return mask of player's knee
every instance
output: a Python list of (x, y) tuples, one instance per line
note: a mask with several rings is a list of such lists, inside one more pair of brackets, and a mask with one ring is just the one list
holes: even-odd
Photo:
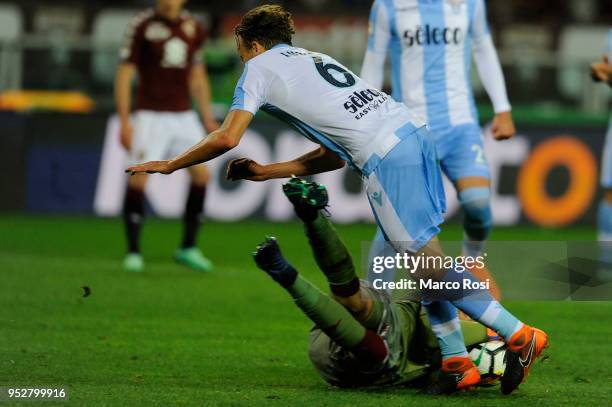
[(206, 186), (209, 180), (209, 174), (208, 170), (206, 166), (202, 164), (202, 165), (193, 166), (190, 172), (191, 178), (194, 185), (202, 187)]
[(137, 174), (130, 176), (128, 179), (128, 187), (131, 189), (139, 190), (140, 191), (144, 191), (148, 179), (148, 175), (146, 174)]
[(492, 226), (492, 213), (490, 203), (490, 189), (485, 187), (472, 187), (464, 190), (459, 193), (459, 200), (464, 210), (464, 226), (466, 233), (470, 239), (477, 240), (484, 240), (487, 238)]
[(600, 234), (611, 235), (612, 233), (612, 203), (604, 197), (600, 203), (597, 216), (598, 218), (598, 226)]
[(144, 188), (134, 187), (129, 185), (127, 189), (124, 197), (123, 208), (123, 214), (126, 216), (130, 216), (133, 214), (138, 214), (142, 215), (144, 212), (144, 200), (145, 202)]

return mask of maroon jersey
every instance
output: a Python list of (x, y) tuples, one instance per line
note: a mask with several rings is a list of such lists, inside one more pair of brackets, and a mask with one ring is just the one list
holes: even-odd
[(137, 67), (139, 78), (135, 108), (139, 110), (168, 111), (185, 111), (191, 109), (191, 101), (189, 88), (189, 78), (191, 69), (194, 64), (201, 63), (201, 51), (205, 36), (203, 26), (184, 10), (176, 21), (169, 21), (152, 10), (148, 10), (139, 14), (131, 23), (126, 33), (125, 43), (121, 49), (120, 55), (122, 62), (133, 63)]

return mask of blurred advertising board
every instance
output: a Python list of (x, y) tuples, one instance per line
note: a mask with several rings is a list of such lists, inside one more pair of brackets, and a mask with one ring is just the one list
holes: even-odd
[[(559, 226), (582, 222), (592, 222), (594, 218), (593, 208), (598, 195), (599, 153), (602, 149), (604, 128), (587, 128), (561, 129), (548, 126), (533, 126), (521, 128), (518, 135), (510, 141), (498, 142), (492, 140), (488, 126), (483, 129), (485, 140), (485, 150), (492, 176), (493, 192), (492, 202), (495, 223), (499, 225), (512, 225), (527, 221), (544, 226)], [(231, 221), (257, 216), (276, 221), (288, 220), (293, 217), (292, 208), (282, 194), (280, 186), (283, 181), (230, 183), (224, 179), (227, 163), (233, 158), (248, 157), (262, 163), (293, 159), (317, 146), (279, 123), (268, 120), (256, 120), (238, 148), (210, 163), (209, 167), (212, 174), (206, 210), (209, 217), (220, 220)], [(94, 203), (94, 211), (101, 216), (116, 216), (120, 211), (124, 192), (125, 176), (123, 172), (126, 156), (118, 142), (118, 122), (112, 117), (108, 123)], [(330, 191), (331, 213), (337, 222), (372, 221), (369, 205), (362, 193), (360, 179), (346, 168), (339, 171), (314, 176), (314, 179), (327, 185)], [(173, 218), (181, 216), (189, 179), (183, 171), (169, 176), (157, 176), (151, 179), (147, 195), (153, 211), (160, 216)], [(446, 180), (448, 207), (448, 217), (452, 218), (459, 213), (459, 205), (451, 184)]]
[[(43, 113), (27, 115), (3, 113), (3, 134), (0, 138), (0, 147), (7, 157), (0, 181), (4, 197), (0, 209), (48, 213), (77, 213), (116, 216), (120, 213), (127, 177), (125, 173), (126, 155), (119, 143), (117, 118), (103, 114), (77, 115)], [(486, 155), (492, 175), (494, 220), (497, 225), (510, 225), (529, 222), (544, 226), (561, 226), (569, 224), (594, 222), (599, 190), (600, 153), (603, 148), (605, 128), (594, 126), (519, 125), (519, 134), (510, 141), (492, 142), (488, 127), (484, 127)], [(282, 180), (262, 182), (229, 182), (225, 180), (226, 165), (232, 158), (249, 157), (263, 163), (294, 158), (314, 148), (313, 144), (281, 123), (259, 114), (244, 137), (240, 146), (209, 164), (211, 178), (206, 205), (207, 216), (215, 220), (233, 221), (254, 217), (283, 222), (293, 217), (292, 208), (283, 196), (280, 187)], [(372, 221), (369, 207), (361, 190), (361, 179), (346, 168), (340, 171), (314, 176), (316, 180), (327, 185), (330, 191), (331, 213), (337, 222)], [(146, 191), (150, 210), (154, 216), (173, 218), (181, 216), (189, 181), (187, 174), (181, 171), (169, 176), (156, 175), (152, 177)], [(450, 183), (446, 181), (449, 219), (461, 216), (457, 199)]]

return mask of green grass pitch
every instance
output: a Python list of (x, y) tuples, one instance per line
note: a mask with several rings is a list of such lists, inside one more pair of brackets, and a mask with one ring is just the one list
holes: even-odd
[[(309, 323), (283, 291), (253, 265), (250, 253), (265, 234), (277, 235), (289, 260), (309, 279), (325, 290), (298, 223), (272, 224), (253, 222), (230, 224), (206, 223), (200, 242), (217, 267), (213, 274), (197, 274), (174, 264), (170, 257), (179, 239), (180, 223), (149, 219), (143, 233), (143, 248), (147, 263), (147, 272), (137, 275), (121, 272), (120, 264), (124, 243), (120, 221), (104, 219), (12, 216), (4, 215), (0, 219), (0, 386), (70, 386), (71, 405), (306, 405), (348, 406), (415, 405), (425, 406), (506, 405), (609, 405), (612, 386), (611, 303), (539, 302), (507, 304), (517, 315), (548, 331), (552, 339), (548, 359), (536, 365), (528, 380), (516, 394), (504, 398), (495, 387), (440, 399), (419, 395), (412, 389), (340, 390), (326, 385), (312, 368), (306, 354)], [(556, 231), (527, 228), (495, 229), (494, 238), (503, 240), (594, 239), (594, 230), (586, 228)], [(340, 233), (358, 259), (360, 242), (372, 238), (372, 225), (339, 226)], [(461, 231), (457, 226), (449, 226), (443, 233), (442, 239), (460, 239)], [(92, 288), (90, 297), (82, 298), (82, 285)]]

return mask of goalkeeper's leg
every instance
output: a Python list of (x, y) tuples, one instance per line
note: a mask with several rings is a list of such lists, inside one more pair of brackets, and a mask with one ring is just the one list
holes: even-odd
[(360, 359), (374, 366), (383, 366), (388, 356), (388, 349), (386, 343), (373, 330), (367, 329), (359, 322), (339, 303), (323, 293), (306, 280), (302, 278), (294, 268), (285, 260), (275, 239), (270, 237), (260, 245), (254, 255), (257, 265), (289, 292), (298, 307), (328, 336), (339, 345), (351, 351)]
[(325, 275), (334, 298), (348, 309), (367, 329), (377, 329), (383, 314), (383, 305), (379, 302), (374, 301), (360, 289), (360, 282), (356, 274), (352, 257), (331, 223), (321, 212), (327, 205), (328, 199), (327, 192), (324, 186), (313, 182), (308, 182), (298, 178), (293, 178), (283, 186), (283, 191), (292, 204), (298, 217), (303, 221), (305, 233), (307, 237), (317, 264)]

